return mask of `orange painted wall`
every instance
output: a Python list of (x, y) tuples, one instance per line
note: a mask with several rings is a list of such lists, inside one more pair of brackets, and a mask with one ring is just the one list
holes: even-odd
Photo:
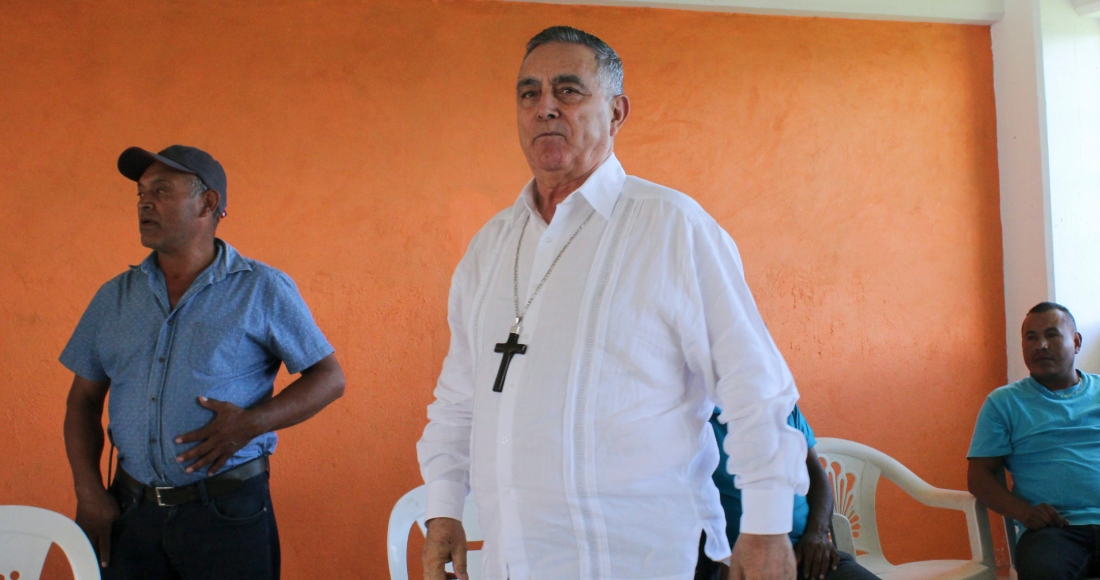
[[(893, 455), (936, 486), (965, 488), (965, 455), (974, 416), (987, 391), (1005, 382), (1001, 253), (990, 29), (978, 27), (466, 1), (390, 0), (330, 1), (54, 1), (0, 3), (0, 337), (1, 503), (30, 503), (72, 515), (75, 505), (60, 431), (70, 376), (55, 360), (96, 287), (145, 255), (135, 230), (134, 187), (113, 169), (119, 151), (133, 144), (155, 149), (178, 141), (207, 148), (223, 162), (230, 177), (230, 206), (220, 234), (244, 253), (283, 269), (296, 280), (348, 372), (347, 396), (319, 416), (284, 433), (274, 464), (274, 492), (283, 540), (286, 577), (385, 577), (384, 527), (393, 501), (420, 482), (414, 448), (447, 343), (445, 300), (450, 275), (471, 236), (490, 215), (512, 202), (529, 174), (516, 140), (512, 88), (525, 40), (546, 25), (569, 22), (602, 36), (622, 54), (633, 112), (616, 148), (629, 172), (683, 190), (700, 201), (738, 240), (757, 300), (802, 389), (804, 410), (819, 435), (857, 439)], [(967, 555), (962, 518), (925, 511), (888, 490), (881, 494), (886, 555), (898, 561)]]

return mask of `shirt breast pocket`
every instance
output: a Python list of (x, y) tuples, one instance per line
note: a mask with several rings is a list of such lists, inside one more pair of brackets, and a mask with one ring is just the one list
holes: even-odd
[(189, 363), (193, 370), (202, 375), (218, 377), (230, 376), (246, 369), (239, 368), (238, 352), (244, 332), (242, 328), (230, 326), (201, 322), (194, 325), (188, 357)]

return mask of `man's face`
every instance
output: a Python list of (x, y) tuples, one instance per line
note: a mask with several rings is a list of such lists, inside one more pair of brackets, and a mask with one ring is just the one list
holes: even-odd
[(594, 52), (585, 46), (565, 43), (550, 43), (538, 47), (528, 55), (521, 67), (516, 87), (518, 127), (521, 146), (533, 172), (554, 172), (572, 176), (584, 174), (606, 158), (611, 150), (612, 140), (625, 118), (625, 97), (607, 95), (599, 80)]
[(173, 169), (159, 162), (153, 162), (138, 181), (138, 218), (142, 245), (159, 252), (170, 252), (185, 246), (204, 228), (204, 217), (211, 215), (204, 205), (207, 195), (193, 195), (193, 176)]
[(1074, 359), (1081, 346), (1081, 336), (1076, 331), (1073, 324), (1065, 314), (1058, 310), (1051, 310), (1046, 312), (1030, 314), (1025, 318), (1022, 328), (1022, 349), (1025, 362), (1032, 376), (1039, 380), (1071, 375), (1074, 370)]

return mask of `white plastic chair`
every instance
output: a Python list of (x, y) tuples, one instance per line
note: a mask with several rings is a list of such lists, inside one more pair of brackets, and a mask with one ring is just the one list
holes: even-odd
[[(426, 534), (424, 517), (426, 508), (426, 487), (420, 486), (410, 491), (397, 501), (391, 513), (388, 526), (388, 557), (391, 580), (408, 580), (407, 548), (409, 532), (414, 523), (417, 524), (422, 534)], [(476, 504), (472, 495), (468, 495), (465, 503), (462, 521), (468, 542), (483, 541), (483, 534), (479, 524)], [(480, 550), (470, 550), (467, 555), (467, 570), (470, 580), (478, 580), (482, 578)], [(448, 564), (447, 571), (453, 571), (452, 565)]]
[(851, 522), (842, 514), (834, 512), (831, 519), (832, 531), (834, 542), (838, 550), (854, 556), (858, 553), (854, 543), (854, 537)]
[(5, 578), (17, 577), (21, 580), (38, 580), (51, 544), (56, 544), (61, 548), (68, 560), (75, 580), (100, 580), (100, 573), (97, 559), (87, 537), (75, 522), (60, 514), (44, 509), (30, 506), (2, 505), (0, 509), (0, 574)]
[(1018, 537), (1022, 533), (1021, 528), (1015, 520), (1008, 516), (1002, 516), (1006, 533), (1006, 541), (1009, 555), (1010, 565), (1008, 576), (1009, 580), (1017, 580), (1016, 563), (1016, 549)]
[[(1006, 535), (1006, 540), (1010, 562), (1010, 567), (1008, 576), (1009, 580), (1017, 580), (1016, 565), (1016, 546), (1019, 535), (1022, 534), (1023, 528), (1015, 520), (1008, 516), (1002, 516)], [(1004, 466), (1003, 466), (996, 471), (997, 478), (1003, 486), (1011, 490), (1008, 483)]]
[[(832, 438), (818, 438), (815, 449), (829, 476), (835, 495), (835, 511), (844, 518), (833, 518), (834, 530), (838, 546), (853, 546), (858, 563), (877, 575), (890, 580), (928, 579), (945, 580), (978, 579), (996, 579), (996, 570), (987, 510), (968, 492), (936, 488), (928, 484), (896, 460), (877, 450), (855, 442)], [(932, 507), (962, 511), (966, 516), (972, 560), (936, 560), (893, 565), (883, 555), (878, 535), (875, 503), (876, 491), (880, 475), (884, 476), (920, 503)]]

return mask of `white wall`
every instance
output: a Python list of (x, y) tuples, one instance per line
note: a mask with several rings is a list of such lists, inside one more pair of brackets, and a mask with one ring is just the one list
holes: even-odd
[(1007, 344), (1009, 381), (1025, 376), (1027, 372), (1020, 355), (1019, 328), (1024, 312), (1043, 299), (1060, 302), (1074, 312), (1085, 342), (1077, 367), (1090, 372), (1100, 372), (1100, 21), (1081, 17), (1071, 0), (1005, 0), (1005, 18), (992, 26), (1001, 190)]
[(1081, 18), (1069, 0), (1041, 0), (1040, 11), (1045, 107), (1047, 180), (1050, 202), (1054, 277), (1053, 299), (1069, 307), (1074, 313), (1085, 341), (1077, 367), (1092, 372), (1100, 372), (1100, 20)]
[(1028, 374), (1020, 355), (1019, 329), (1024, 314), (1029, 308), (1053, 295), (1054, 282), (1052, 269), (1049, 194), (1045, 186), (1043, 129), (1039, 113), (1043, 106), (1042, 61), (1038, 58), (1041, 49), (1038, 25), (1038, 8), (1033, 0), (1005, 0), (1005, 18), (990, 28), (994, 61), (994, 86), (996, 98), (1006, 321), (1006, 341), (1009, 381), (1015, 380)]

